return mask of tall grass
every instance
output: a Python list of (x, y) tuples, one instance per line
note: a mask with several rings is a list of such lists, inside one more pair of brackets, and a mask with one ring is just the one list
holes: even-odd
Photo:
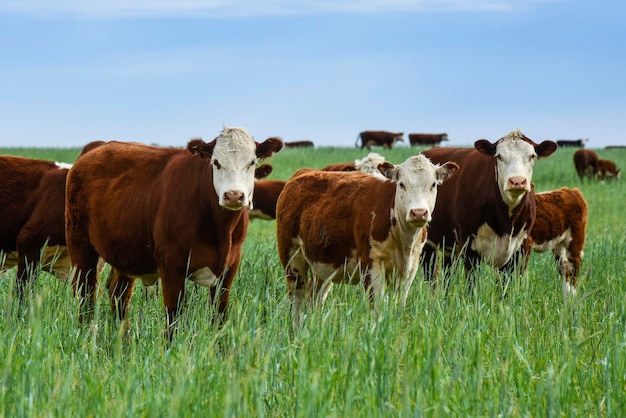
[[(323, 308), (308, 310), (301, 331), (290, 337), (291, 318), (284, 277), (275, 248), (275, 222), (252, 221), (242, 262), (232, 290), (228, 321), (220, 331), (211, 325), (207, 290), (189, 283), (188, 297), (178, 333), (169, 347), (163, 339), (165, 316), (161, 299), (136, 291), (131, 304), (129, 335), (122, 337), (104, 295), (98, 298), (94, 320), (88, 324), (78, 324), (78, 308), (69, 284), (42, 272), (23, 308), (13, 299), (14, 270), (0, 276), (0, 415), (9, 417), (54, 416), (316, 416), (623, 416), (626, 412), (626, 229), (623, 219), (624, 187), (622, 182), (580, 184), (574, 172), (570, 150), (564, 149), (536, 165), (534, 180), (538, 191), (567, 186), (581, 188), (589, 203), (589, 231), (578, 298), (570, 302), (563, 302), (559, 277), (550, 255), (533, 255), (527, 275), (511, 283), (505, 299), (492, 269), (483, 267), (475, 292), (468, 292), (462, 271), (454, 277), (447, 294), (416, 279), (404, 310), (392, 298), (386, 301), (373, 313), (360, 286), (336, 286)], [(364, 150), (330, 148), (310, 150), (285, 150), (273, 157), (273, 178), (287, 179), (301, 166), (316, 167), (363, 157)], [(416, 151), (401, 147), (384, 153), (392, 162), (400, 162)], [(614, 149), (606, 157), (626, 168), (626, 154)]]

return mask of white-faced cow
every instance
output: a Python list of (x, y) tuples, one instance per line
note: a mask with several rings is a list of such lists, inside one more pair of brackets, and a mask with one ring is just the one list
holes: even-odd
[(232, 283), (238, 268), (248, 224), (247, 208), (252, 204), (255, 179), (255, 168), (259, 159), (268, 157), (282, 148), (282, 142), (274, 137), (258, 144), (244, 128), (227, 128), (209, 144), (199, 139), (190, 141), (186, 149), (166, 148), (117, 142), (106, 143), (78, 159), (68, 174), (66, 197), (66, 231), (69, 253), (77, 271), (73, 281), (75, 295), (80, 299), (82, 320), (89, 317), (94, 305), (97, 277), (94, 273), (99, 255), (111, 265), (117, 286), (109, 290), (111, 303), (120, 319), (126, 317), (135, 277), (160, 278), (167, 319), (167, 331), (174, 324), (184, 292), (186, 278), (210, 288), (211, 299), (217, 306), (216, 323), (221, 323), (225, 317)]
[(362, 159), (357, 159), (353, 162), (331, 164), (321, 169), (324, 171), (358, 171), (363, 172), (377, 176), (382, 179), (386, 179), (380, 172), (378, 168), (379, 164), (385, 162), (385, 157), (375, 152), (371, 152)]
[(370, 295), (371, 302), (377, 301), (384, 290), (384, 280), (399, 293), (404, 303), (417, 270), (422, 248), (426, 239), (426, 228), (434, 208), (438, 186), (459, 168), (454, 162), (436, 166), (423, 156), (414, 156), (397, 166), (387, 162), (378, 166), (386, 181), (361, 172), (344, 172), (301, 169), (286, 184), (277, 202), (277, 243), (280, 260), (285, 269), (289, 296), (292, 301), (293, 326), (298, 327), (301, 320), (301, 304), (313, 302), (323, 303), (333, 283), (363, 284)]
[(599, 158), (598, 160), (597, 171), (598, 179), (601, 181), (607, 180), (620, 179), (621, 171), (616, 165), (613, 161), (607, 159)]
[(482, 258), (500, 270), (511, 271), (524, 255), (523, 247), (536, 216), (535, 199), (531, 186), (533, 168), (536, 158), (550, 156), (558, 147), (552, 140), (537, 144), (516, 129), (494, 143), (484, 140), (477, 140), (473, 148), (436, 148), (422, 152), (435, 163), (450, 161), (456, 162), (461, 168), (457, 175), (440, 187), (438, 200), (429, 229), (429, 242), (424, 251), (424, 262), (426, 278), (431, 281), (434, 276), (436, 250), (441, 249), (445, 251), (444, 266), (449, 266), (451, 253), (461, 255), (469, 272)]
[(400, 141), (404, 141), (403, 134), (402, 132), (398, 133), (389, 132), (385, 131), (364, 131), (359, 133), (356, 140), (355, 146), (359, 147), (359, 139), (361, 143), (359, 148), (365, 148), (369, 149), (373, 146), (381, 146), (385, 148), (390, 149), (394, 146), (396, 142)]
[(435, 134), (413, 133), (408, 134), (410, 146), (430, 146), (435, 147), (439, 147), (442, 141), (449, 141), (447, 133)]
[(575, 296), (586, 237), (588, 210), (587, 204), (581, 192), (576, 188), (562, 188), (557, 190), (539, 193), (535, 193), (536, 207), (536, 221), (530, 232), (531, 248), (538, 253), (552, 251), (556, 260), (558, 269), (562, 277), (562, 288), (564, 297)]
[(582, 149), (576, 151), (573, 156), (574, 166), (575, 164), (576, 171), (581, 181), (585, 178), (594, 179), (598, 171), (598, 162), (599, 158), (593, 150)]

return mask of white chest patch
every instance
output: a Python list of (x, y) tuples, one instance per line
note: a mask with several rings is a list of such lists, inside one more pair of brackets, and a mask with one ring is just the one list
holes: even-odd
[(489, 225), (483, 224), (478, 230), (472, 243), (471, 248), (478, 253), (490, 264), (498, 268), (503, 266), (510, 260), (512, 256), (521, 246), (526, 236), (526, 231), (522, 230), (515, 236), (512, 235), (498, 236)]
[(199, 285), (207, 287), (212, 287), (216, 285), (218, 278), (207, 266), (196, 271), (191, 275), (189, 279)]

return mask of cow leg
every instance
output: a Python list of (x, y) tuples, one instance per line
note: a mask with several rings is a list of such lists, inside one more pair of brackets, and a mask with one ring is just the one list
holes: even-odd
[(112, 312), (118, 321), (123, 321), (125, 330), (129, 329), (129, 323), (127, 319), (128, 315), (130, 302), (132, 295), (135, 279), (128, 276), (120, 272), (119, 270), (112, 268), (112, 270), (107, 285), (111, 309)]
[(289, 262), (285, 270), (287, 283), (288, 296), (292, 303), (292, 332), (300, 327), (303, 317), (302, 305), (306, 298), (306, 293), (309, 286), (309, 267), (299, 249)]
[(98, 255), (92, 247), (78, 253), (71, 253), (76, 270), (73, 276), (72, 283), (74, 292), (74, 296), (79, 298), (80, 311), (79, 316), (79, 321), (83, 323), (90, 320), (93, 314), (95, 305), (96, 289), (98, 281), (97, 265), (98, 261)]
[(22, 241), (17, 244), (18, 258), (18, 266), (16, 280), (16, 288), (19, 301), (24, 301), (25, 293), (30, 284), (37, 276), (38, 272), (40, 269), (40, 251), (44, 243), (40, 247), (35, 244)]

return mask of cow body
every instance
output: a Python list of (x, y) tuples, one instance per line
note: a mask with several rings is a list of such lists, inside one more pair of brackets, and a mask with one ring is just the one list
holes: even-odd
[(556, 260), (558, 269), (562, 277), (562, 288), (564, 297), (576, 295), (577, 279), (582, 261), (586, 234), (588, 211), (587, 204), (581, 192), (576, 188), (562, 188), (558, 190), (535, 194), (536, 206), (536, 221), (530, 232), (532, 250), (539, 253), (552, 251)]
[(68, 174), (66, 198), (66, 236), (71, 259), (77, 270), (73, 283), (74, 292), (81, 302), (81, 320), (93, 310), (97, 277), (94, 273), (99, 255), (111, 266), (115, 285), (109, 292), (112, 306), (120, 319), (126, 317), (135, 277), (156, 281), (160, 274), (163, 298), (166, 309), (168, 331), (174, 322), (183, 296), (186, 278), (210, 288), (211, 300), (217, 304), (216, 322), (221, 323), (225, 317), (231, 285), (238, 268), (248, 224), (247, 208), (252, 203), (256, 163), (259, 158), (267, 158), (282, 147), (282, 141), (273, 138), (259, 144), (242, 128), (225, 128), (210, 144), (199, 140), (190, 140), (187, 149), (166, 148), (109, 141), (78, 160)]
[(273, 220), (276, 218), (276, 204), (279, 196), (283, 189), (286, 182), (282, 180), (260, 180), (255, 183), (255, 190), (253, 198), (253, 209), (248, 211), (249, 217), (252, 221), (254, 219)]
[(560, 147), (575, 147), (584, 148), (588, 140), (587, 138), (583, 138), (579, 139), (573, 140), (560, 139), (556, 141), (557, 145)]
[(449, 141), (447, 133), (435, 134), (412, 133), (408, 133), (410, 146), (418, 146), (422, 145), (436, 147), (440, 146), (442, 141)]
[(68, 166), (48, 161), (19, 157), (4, 156), (0, 158), (0, 242), (0, 251), (6, 253), (5, 268), (17, 267), (17, 286), (18, 294), (22, 294), (24, 287), (29, 280), (35, 276), (39, 267), (65, 280), (69, 274), (69, 258), (65, 247), (64, 216), (64, 202), (66, 178), (68, 171)]
[(292, 141), (284, 142), (285, 149), (286, 148), (309, 148), (314, 147), (314, 143), (312, 141), (308, 140), (302, 140), (298, 141)]
[(598, 165), (599, 159), (595, 151), (591, 150), (578, 150), (573, 154), (573, 159), (577, 174), (582, 182), (585, 178), (593, 179), (596, 175), (598, 171)]
[(434, 279), (436, 253), (439, 248), (445, 251), (444, 266), (449, 266), (452, 254), (461, 256), (467, 269), (472, 270), (481, 259), (501, 270), (510, 271), (524, 254), (528, 232), (532, 227), (536, 216), (534, 194), (530, 188), (534, 159), (552, 154), (558, 146), (552, 141), (545, 141), (538, 145), (516, 130), (494, 143), (484, 140), (476, 141), (474, 148), (435, 148), (422, 153), (436, 163), (455, 161), (461, 168), (458, 174), (439, 188), (437, 205), (429, 229), (429, 244), (425, 250), (426, 277), (430, 280)]
[(602, 181), (605, 180), (620, 179), (621, 171), (616, 165), (613, 161), (606, 159), (599, 158), (598, 160), (597, 171), (598, 179)]
[(356, 146), (359, 147), (359, 138), (361, 143), (359, 148), (365, 148), (369, 149), (373, 146), (381, 146), (385, 148), (391, 149), (397, 141), (403, 141), (403, 133), (396, 133), (384, 131), (362, 131), (357, 137)]
[(287, 183), (278, 200), (277, 209), (277, 243), (280, 260), (286, 272), (289, 295), (292, 300), (292, 313), (295, 328), (300, 323), (302, 302), (323, 303), (333, 283), (363, 283), (373, 301), (383, 292), (384, 279), (401, 293), (402, 301), (406, 300), (409, 288), (415, 275), (426, 236), (426, 224), (430, 221), (438, 186), (459, 168), (456, 164), (434, 165), (423, 156), (414, 156), (397, 167), (387, 162), (382, 164), (380, 170), (385, 177), (384, 181), (366, 173), (322, 171), (301, 169)]

